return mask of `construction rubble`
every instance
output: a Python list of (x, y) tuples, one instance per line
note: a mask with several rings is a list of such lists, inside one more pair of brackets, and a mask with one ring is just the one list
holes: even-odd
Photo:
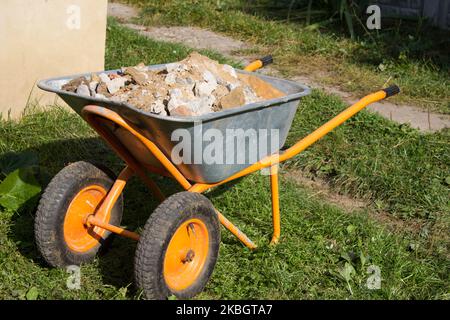
[(285, 94), (259, 78), (252, 75), (237, 73), (233, 67), (225, 64), (221, 64), (194, 51), (186, 58), (179, 62), (168, 64), (158, 69), (150, 69), (142, 63), (133, 67), (124, 67), (117, 73), (108, 73), (93, 74), (89, 77), (81, 77), (74, 79), (62, 86), (62, 90), (73, 92), (80, 95), (107, 99), (118, 102), (126, 102), (135, 107), (145, 111), (164, 116), (196, 116), (218, 111), (237, 107), (264, 100), (278, 98)]

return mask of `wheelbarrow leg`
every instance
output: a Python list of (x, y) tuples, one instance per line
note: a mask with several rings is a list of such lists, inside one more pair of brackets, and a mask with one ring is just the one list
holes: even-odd
[(216, 212), (219, 218), (220, 223), (234, 235), (247, 247), (252, 250), (257, 248), (257, 246), (239, 229), (234, 225), (223, 215), (216, 209)]
[(279, 240), (280, 234), (280, 219), (279, 200), (279, 196), (278, 173), (278, 164), (270, 166), (270, 178), (271, 186), (272, 208), (273, 232), (272, 241), (271, 239), (271, 244), (277, 244)]

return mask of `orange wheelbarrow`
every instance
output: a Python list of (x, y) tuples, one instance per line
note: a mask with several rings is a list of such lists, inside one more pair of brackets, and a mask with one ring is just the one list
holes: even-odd
[[(280, 222), (278, 176), (278, 164), (298, 154), (368, 105), (398, 93), (400, 88), (393, 86), (373, 93), (363, 98), (287, 149), (281, 151), (301, 97), (310, 93), (309, 88), (290, 81), (255, 74), (286, 94), (284, 97), (196, 117), (175, 117), (159, 116), (139, 110), (128, 104), (82, 96), (60, 90), (61, 86), (75, 76), (45, 80), (38, 83), (41, 89), (57, 93), (64, 100), (104, 139), (126, 164), (124, 168), (116, 178), (108, 169), (83, 161), (73, 163), (62, 169), (50, 182), (40, 200), (35, 221), (35, 232), (37, 245), (44, 259), (52, 266), (59, 267), (90, 262), (108, 241), (111, 234), (117, 234), (138, 241), (135, 258), (135, 281), (147, 299), (164, 299), (171, 295), (181, 298), (190, 298), (202, 291), (211, 275), (218, 256), (221, 224), (240, 240), (248, 248), (255, 249), (256, 245), (230, 221), (215, 208), (202, 192), (265, 168), (270, 170), (272, 201), (273, 231), (271, 243), (276, 244), (280, 237)], [(138, 175), (161, 203), (153, 212), (140, 235), (120, 227), (123, 203), (122, 194), (128, 180), (133, 175)], [(233, 161), (185, 161), (191, 156), (195, 157), (208, 142), (197, 129), (200, 125), (206, 131), (224, 134), (230, 129), (238, 130), (237, 138), (244, 136), (244, 148), (238, 146), (228, 149), (231, 140), (226, 138), (219, 145), (227, 153), (237, 153)], [(175, 179), (186, 190), (166, 198), (147, 173), (154, 173)], [(172, 153), (176, 147), (174, 137), (181, 128), (189, 147), (176, 156)], [(272, 61), (267, 57), (251, 63), (243, 72), (251, 72)], [(246, 147), (253, 150), (256, 145), (261, 148), (260, 152), (251, 151), (239, 161), (235, 161)]]

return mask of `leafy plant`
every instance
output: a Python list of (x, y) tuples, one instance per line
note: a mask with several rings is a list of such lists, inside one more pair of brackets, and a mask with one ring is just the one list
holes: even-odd
[(346, 261), (343, 267), (338, 270), (339, 274), (346, 282), (349, 291), (353, 296), (353, 291), (350, 282), (353, 276), (354, 273), (355, 275), (355, 270), (351, 263), (347, 262)]
[(0, 184), (0, 206), (11, 211), (17, 211), (29, 201), (36, 197), (41, 191), (41, 185), (38, 178), (41, 176), (41, 168), (37, 165), (39, 160), (37, 155), (30, 151), (22, 153), (5, 154), (0, 160), (0, 173), (5, 177)]
[(39, 167), (34, 166), (32, 167), (26, 167), (17, 169), (9, 174), (7, 176), (0, 184), (0, 205), (9, 210), (16, 211), (40, 193), (41, 187), (36, 177), (38, 173)]
[(26, 294), (26, 299), (29, 300), (37, 300), (38, 296), (39, 296), (39, 292), (37, 288), (35, 287), (31, 287)]

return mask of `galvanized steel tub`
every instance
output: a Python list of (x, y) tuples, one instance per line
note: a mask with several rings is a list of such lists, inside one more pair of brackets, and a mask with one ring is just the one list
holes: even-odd
[[(287, 95), (281, 98), (268, 100), (222, 111), (191, 117), (161, 116), (140, 110), (129, 104), (116, 102), (106, 99), (88, 97), (61, 90), (61, 86), (76, 77), (83, 76), (90, 78), (91, 73), (82, 74), (48, 79), (39, 82), (38, 87), (43, 90), (56, 93), (75, 111), (79, 114), (85, 105), (98, 105), (109, 109), (117, 113), (132, 127), (158, 146), (166, 156), (174, 161), (176, 166), (187, 180), (200, 183), (214, 183), (223, 180), (244, 169), (255, 162), (270, 154), (277, 152), (284, 144), (301, 98), (309, 94), (311, 90), (306, 86), (287, 80), (267, 76), (256, 73), (250, 73), (264, 80)], [(156, 165), (157, 161), (143, 145), (126, 132), (120, 130), (115, 133), (119, 139), (135, 157), (140, 163)], [(154, 65), (148, 67), (155, 70), (165, 65)], [(101, 71), (107, 73), (115, 73), (120, 70)], [(241, 70), (235, 71), (242, 73), (249, 73)], [(222, 162), (220, 155), (220, 148), (222, 152)], [(174, 148), (177, 152), (172, 155)]]

